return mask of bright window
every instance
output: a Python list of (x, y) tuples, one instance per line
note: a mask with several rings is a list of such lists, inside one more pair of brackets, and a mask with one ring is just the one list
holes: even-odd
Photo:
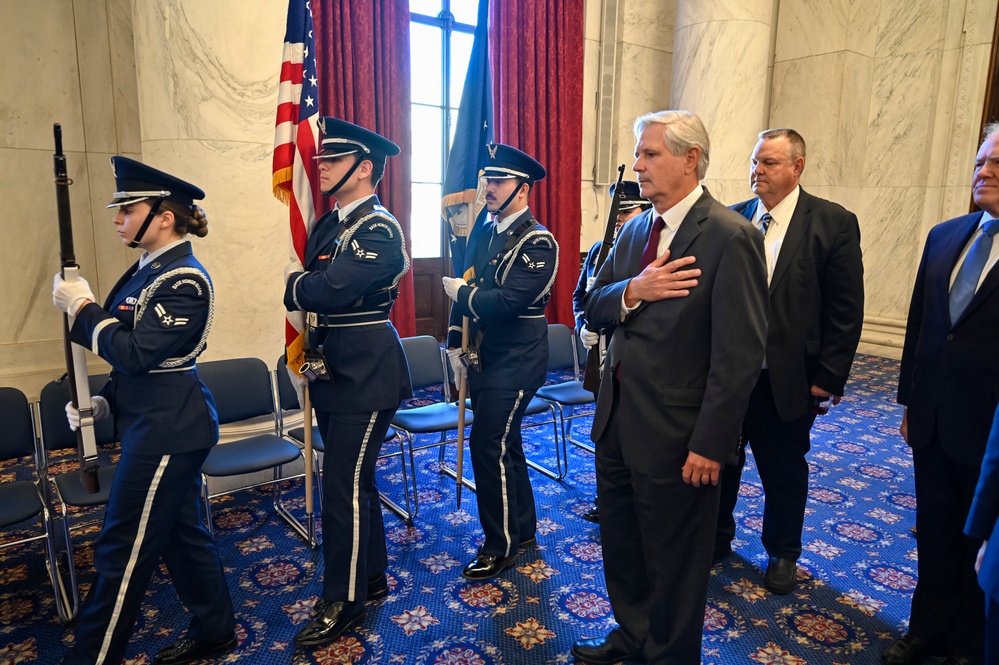
[(411, 22), (412, 174), (412, 209), (411, 232), (414, 258), (432, 258), (442, 256), (444, 239), (440, 211), (441, 188), (462, 90), (470, 56), (477, 13), (478, 0), (410, 0)]

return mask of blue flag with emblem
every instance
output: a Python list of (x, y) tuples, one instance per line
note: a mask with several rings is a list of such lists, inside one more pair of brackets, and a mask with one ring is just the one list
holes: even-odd
[(461, 276), (464, 268), (464, 255), (469, 236), (474, 228), (481, 228), (478, 218), (484, 214), (485, 204), (484, 193), (479, 186), (479, 170), (486, 158), (486, 145), (493, 141), (493, 111), (492, 88), (488, 48), (488, 0), (479, 0), (477, 24), (474, 33), (472, 50), (460, 102), (453, 142), (449, 154), (442, 191), (441, 214), (447, 223), (452, 264), (455, 276)]

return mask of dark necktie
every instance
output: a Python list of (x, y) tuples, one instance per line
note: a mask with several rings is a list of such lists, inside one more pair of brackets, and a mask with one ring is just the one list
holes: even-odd
[(964, 312), (975, 293), (982, 273), (990, 255), (994, 236), (999, 230), (999, 220), (991, 219), (983, 225), (982, 232), (970, 248), (951, 288), (949, 302), (949, 311), (951, 324), (957, 321)]
[(761, 217), (760, 222), (760, 230), (765, 238), (768, 232), (770, 226), (773, 221), (772, 215), (768, 212)]
[(657, 257), (660, 238), (662, 229), (665, 225), (664, 219), (660, 216), (654, 220), (647, 243), (643, 250), (640, 269), (643, 269), (653, 262)]

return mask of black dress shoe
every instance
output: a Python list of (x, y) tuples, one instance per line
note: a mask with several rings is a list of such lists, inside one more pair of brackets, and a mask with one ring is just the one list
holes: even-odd
[(213, 640), (200, 640), (182, 639), (167, 647), (160, 650), (156, 655), (153, 662), (157, 665), (184, 665), (198, 660), (231, 652), (238, 646), (238, 639), (234, 631), (220, 638)]
[(789, 559), (771, 556), (768, 565), (765, 576), (765, 587), (773, 593), (783, 595), (791, 593), (794, 589), (797, 583), (797, 571), (796, 562)]
[(305, 647), (320, 646), (333, 642), (344, 633), (361, 622), (365, 616), (365, 606), (361, 603), (344, 601), (324, 602), (312, 620), (294, 636), (293, 641), (295, 645)]
[(641, 653), (628, 653), (612, 645), (606, 637), (593, 638), (581, 639), (575, 642), (571, 650), (572, 654), (579, 660), (592, 665), (610, 665), (628, 659), (642, 661)]
[(494, 577), (514, 564), (519, 555), (519, 550), (508, 557), (500, 557), (495, 555), (483, 553), (479, 553), (473, 561), (466, 565), (462, 572), (463, 577), (470, 580), (484, 580)]
[(370, 601), (384, 599), (388, 594), (388, 586), (386, 574), (382, 573), (379, 577), (372, 580), (368, 580), (367, 585), (367, 600)]
[(599, 512), (597, 506), (584, 513), (581, 517), (585, 520), (594, 523), (599, 523)]
[(923, 662), (930, 653), (930, 644), (922, 638), (909, 634), (893, 642), (881, 655), (881, 661), (886, 665), (914, 665)]

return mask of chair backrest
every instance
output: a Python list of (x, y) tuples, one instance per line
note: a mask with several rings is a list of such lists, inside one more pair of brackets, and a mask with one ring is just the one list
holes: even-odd
[(20, 390), (12, 387), (0, 387), (0, 461), (35, 455), (35, 435), (32, 410), (26, 397)]
[(281, 409), (289, 411), (300, 410), (301, 408), (297, 392), (291, 380), (287, 366), (286, 356), (283, 354), (278, 358), (276, 376), (278, 395), (278, 402)]
[[(39, 419), (42, 438), (45, 449), (52, 451), (77, 447), (77, 435), (69, 428), (64, 407), (70, 400), (70, 380), (66, 379), (61, 381), (51, 381), (41, 391), (39, 402)], [(94, 432), (97, 445), (104, 445), (116, 442), (113, 420), (110, 416), (95, 423)], [(109, 379), (107, 374), (88, 376), (91, 395), (97, 395)]]
[(548, 370), (551, 371), (572, 368), (576, 376), (579, 372), (575, 344), (575, 335), (569, 327), (563, 324), (548, 324), (548, 339), (549, 349)]
[(215, 400), (219, 422), (224, 425), (265, 415), (274, 415), (274, 399), (270, 372), (265, 363), (257, 358), (240, 358), (234, 359), (200, 362), (197, 369), (198, 375), (208, 388)]
[(417, 389), (435, 385), (443, 388), (446, 374), (442, 350), (437, 340), (431, 336), (423, 335), (424, 336), (408, 337), (401, 340), (407, 360), (413, 389)]

